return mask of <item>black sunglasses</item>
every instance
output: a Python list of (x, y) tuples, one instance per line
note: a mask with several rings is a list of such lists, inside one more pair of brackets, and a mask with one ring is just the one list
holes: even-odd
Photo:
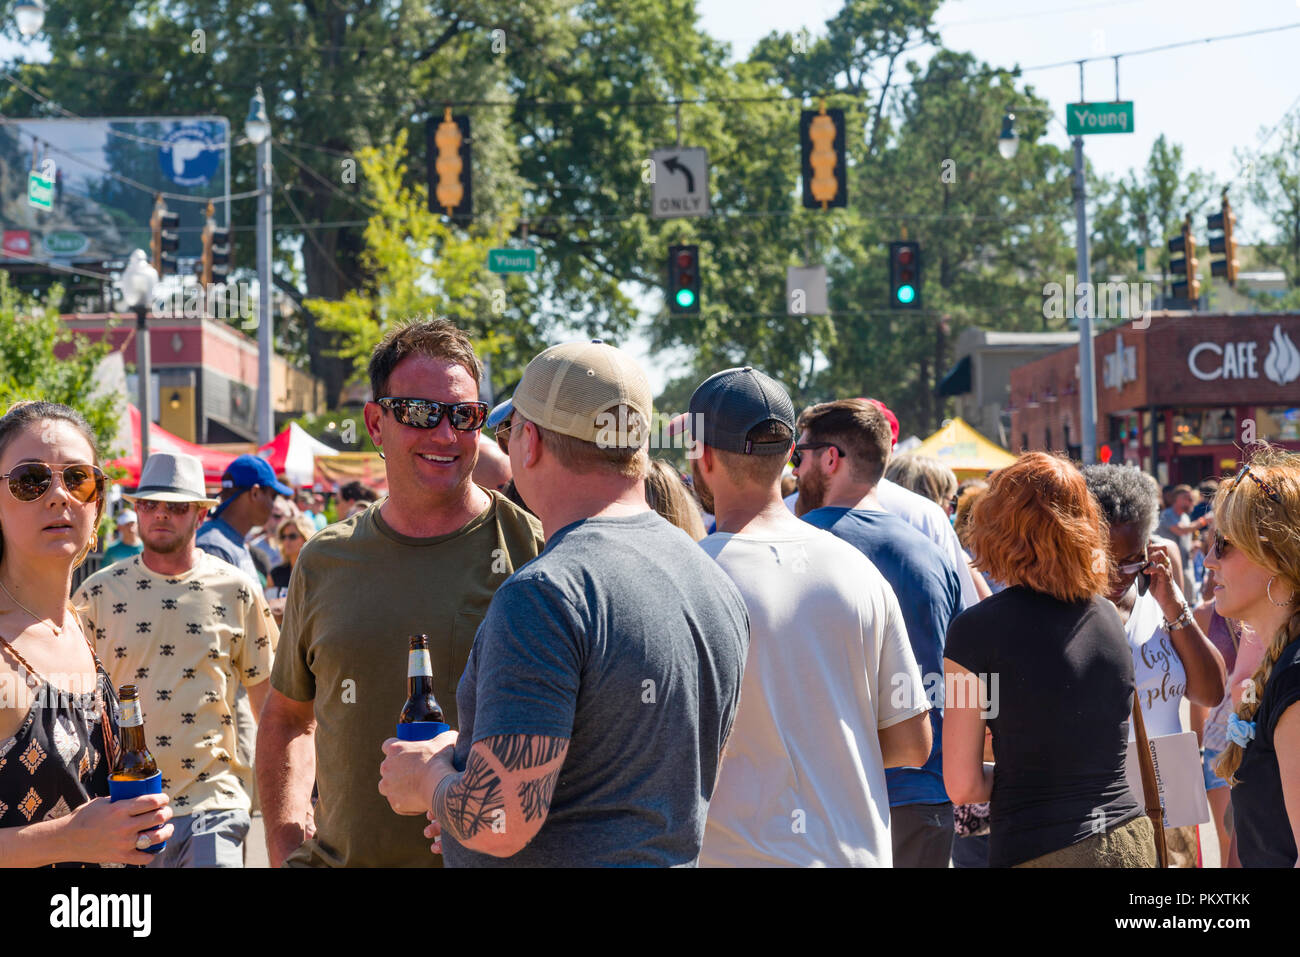
[(161, 508), (173, 516), (179, 517), (187, 515), (195, 502), (169, 502), (154, 500), (148, 500), (136, 499), (135, 504), (137, 512), (151, 514)]
[(790, 456), (790, 462), (797, 469), (801, 466), (803, 457), (801, 452), (830, 447), (836, 450), (839, 455), (844, 456), (845, 452), (833, 443), (825, 442), (818, 443), (810, 443), (802, 445), (796, 445)]
[[(34, 502), (43, 497), (52, 485), (55, 472), (47, 463), (26, 463), (4, 475), (0, 475), (0, 479), (8, 479), (8, 487), (16, 499), (23, 502)], [(63, 484), (73, 499), (84, 504), (97, 500), (103, 495), (105, 479), (102, 470), (90, 465), (71, 465), (60, 470)]]
[(1231, 547), (1231, 543), (1217, 530), (1214, 534), (1214, 545), (1213, 543), (1214, 554), (1221, 559), (1226, 556)]
[(399, 424), (420, 429), (435, 429), (446, 414), (453, 428), (459, 431), (473, 431), (481, 428), (489, 410), (488, 405), (482, 402), (443, 403), (433, 400), (414, 398), (383, 397), (377, 400), (378, 404), (392, 413)]
[(1282, 499), (1279, 493), (1267, 482), (1253, 473), (1248, 465), (1244, 465), (1234, 478), (1232, 484), (1229, 488), (1230, 493), (1235, 490), (1243, 478), (1248, 477), (1259, 486), (1270, 499), (1276, 503), (1282, 504)]

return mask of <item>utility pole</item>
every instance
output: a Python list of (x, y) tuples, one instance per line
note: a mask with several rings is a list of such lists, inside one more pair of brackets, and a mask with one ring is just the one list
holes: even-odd
[[(1084, 297), (1082, 292), (1088, 288), (1090, 274), (1087, 225), (1084, 144), (1082, 135), (1076, 135), (1073, 141), (1074, 155), (1074, 194), (1076, 214), (1076, 292), (1075, 312), (1079, 331), (1079, 358), (1081, 433), (1081, 457), (1084, 465), (1095, 464), (1097, 460), (1096, 386), (1095, 382), (1092, 319), (1086, 306), (1094, 299), (1090, 296)], [(1084, 64), (1080, 60), (1080, 102), (1085, 102), (1084, 89)]]

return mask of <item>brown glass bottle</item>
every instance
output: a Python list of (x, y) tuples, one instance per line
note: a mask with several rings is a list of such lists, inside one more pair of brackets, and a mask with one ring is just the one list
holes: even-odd
[(135, 685), (128, 684), (121, 687), (119, 693), (121, 708), (120, 727), (120, 751), (115, 765), (110, 774), (110, 779), (121, 781), (148, 779), (159, 772), (155, 760), (147, 746), (138, 689)]
[(445, 723), (442, 710), (437, 701), (434, 692), (428, 635), (411, 635), (408, 662), (408, 698), (401, 712), (398, 724), (405, 724), (421, 722), (434, 722)]

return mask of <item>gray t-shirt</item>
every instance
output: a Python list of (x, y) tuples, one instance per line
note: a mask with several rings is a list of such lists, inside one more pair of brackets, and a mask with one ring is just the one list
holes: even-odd
[(1181, 561), (1184, 566), (1188, 566), (1191, 550), (1191, 534), (1193, 530), (1189, 527), (1188, 520), (1184, 515), (1180, 515), (1174, 508), (1170, 507), (1163, 510), (1159, 516), (1159, 531), (1161, 535), (1173, 539), (1179, 548)]
[(586, 519), (553, 534), (542, 554), (522, 567), (498, 589), (477, 634), (457, 694), (460, 725), (454, 764), (463, 770), (472, 743), (500, 734), (550, 735), (571, 741), (545, 823), (532, 841), (512, 858), (500, 859), (466, 850), (444, 831), (444, 861), (447, 866), (659, 866), (696, 864), (722, 752), (736, 712), (749, 639), (746, 605), (733, 583), (690, 537), (652, 511), (628, 517)]

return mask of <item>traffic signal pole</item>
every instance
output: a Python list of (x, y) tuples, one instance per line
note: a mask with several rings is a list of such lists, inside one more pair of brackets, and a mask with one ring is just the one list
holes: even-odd
[[(1096, 464), (1097, 460), (1096, 386), (1094, 368), (1094, 346), (1092, 332), (1092, 318), (1087, 307), (1094, 297), (1082, 295), (1088, 287), (1090, 274), (1086, 206), (1086, 186), (1083, 136), (1074, 137), (1074, 193), (1076, 213), (1076, 294), (1075, 311), (1079, 332), (1079, 356), (1081, 435), (1081, 460), (1084, 465)], [(1080, 101), (1085, 102), (1083, 86), (1083, 63), (1080, 61)]]

